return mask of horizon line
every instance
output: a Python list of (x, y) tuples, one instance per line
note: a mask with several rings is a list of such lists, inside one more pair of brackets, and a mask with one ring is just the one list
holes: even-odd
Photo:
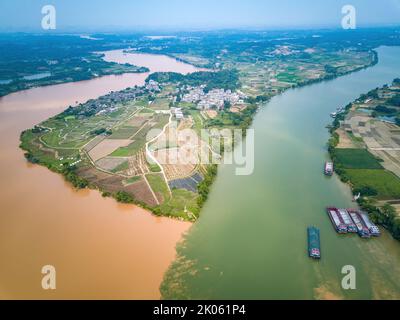
[(393, 28), (400, 27), (400, 23), (387, 23), (385, 24), (370, 24), (358, 25), (356, 29), (345, 30), (337, 25), (323, 25), (315, 26), (309, 25), (287, 26), (232, 26), (210, 27), (190, 27), (186, 28), (182, 27), (151, 27), (145, 26), (127, 27), (113, 26), (96, 28), (98, 27), (62, 27), (55, 30), (44, 30), (40, 28), (16, 28), (14, 31), (13, 28), (4, 28), (0, 27), (0, 34), (14, 34), (18, 33), (33, 34), (87, 34), (100, 33), (104, 34), (127, 33), (139, 33), (156, 32), (160, 34), (166, 34), (171, 32), (178, 33), (183, 33), (187, 32), (191, 33), (202, 32), (245, 31), (259, 32), (263, 31), (267, 31), (271, 32), (276, 31), (296, 31), (331, 30), (356, 31), (360, 29), (387, 28)]

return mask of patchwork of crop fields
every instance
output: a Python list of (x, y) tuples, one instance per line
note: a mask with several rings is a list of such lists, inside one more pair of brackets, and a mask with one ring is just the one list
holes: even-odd
[(336, 165), (344, 169), (345, 173), (352, 183), (354, 190), (362, 190), (367, 188), (376, 192), (375, 197), (380, 200), (400, 199), (400, 178), (399, 178), (391, 172), (384, 169), (381, 165), (377, 158), (372, 155), (367, 149), (335, 149), (335, 157)]
[[(147, 98), (141, 98), (137, 100), (118, 104), (111, 108), (112, 112), (98, 112), (89, 116), (77, 116), (63, 113), (40, 124), (35, 131), (31, 130), (25, 132), (22, 139), (22, 143), (33, 155), (57, 170), (61, 170), (65, 165), (76, 167), (76, 173), (91, 185), (106, 193), (113, 194), (123, 191), (133, 196), (137, 203), (142, 203), (149, 207), (162, 210), (163, 214), (186, 219), (193, 219), (198, 214), (197, 197), (197, 187), (186, 188), (182, 185), (180, 190), (170, 190), (169, 180), (189, 177), (195, 173), (196, 165), (184, 165), (176, 163), (158, 165), (154, 163), (149, 163), (147, 158), (146, 143), (156, 137), (165, 128), (166, 132), (170, 131), (168, 124), (170, 119), (169, 106), (170, 100), (160, 95), (150, 104)], [(194, 118), (184, 119), (178, 130), (189, 129), (195, 124)], [(152, 146), (162, 145), (167, 135), (163, 134), (157, 140), (153, 142)], [(165, 150), (148, 150), (154, 155)], [(174, 146), (179, 149), (177, 141)], [(192, 179), (192, 184), (196, 181)]]
[(383, 169), (380, 163), (368, 150), (364, 149), (336, 149), (335, 151), (336, 161), (340, 164), (347, 169)]
[(246, 62), (244, 58), (239, 62), (231, 62), (240, 72), (240, 80), (243, 85), (243, 91), (250, 96), (255, 96), (267, 94), (273, 95), (285, 88), (300, 84), (307, 81), (318, 79), (327, 75), (327, 70), (323, 69), (325, 65), (329, 65), (336, 73), (341, 74), (369, 64), (371, 60), (371, 56), (368, 52), (355, 54), (350, 52), (346, 52), (340, 51), (331, 53), (323, 51), (313, 52), (313, 58), (309, 59), (305, 56), (300, 55), (296, 58), (292, 57), (290, 63), (283, 58), (278, 63), (276, 57), (262, 61), (250, 61)]
[[(199, 65), (214, 65), (212, 72), (204, 72), (192, 77), (164, 77), (159, 75), (150, 76), (144, 86), (128, 88), (117, 92), (113, 92), (75, 107), (70, 107), (60, 114), (25, 132), (21, 138), (28, 160), (45, 165), (69, 178), (77, 186), (87, 186), (99, 189), (106, 196), (113, 196), (119, 201), (138, 204), (151, 209), (156, 214), (194, 220), (198, 217), (200, 207), (205, 201), (208, 185), (212, 183), (207, 168), (199, 163), (203, 156), (220, 156), (213, 149), (208, 138), (201, 135), (203, 128), (234, 128), (249, 124), (253, 113), (259, 104), (287, 88), (324, 78), (336, 76), (371, 63), (371, 52), (352, 52), (338, 49), (333, 52), (323, 47), (308, 48), (304, 45), (271, 45), (260, 51), (256, 42), (237, 53), (224, 49), (214, 58), (204, 58), (190, 54), (182, 54), (178, 57)], [(381, 163), (365, 150), (344, 150), (337, 153), (337, 161), (348, 174), (354, 177), (355, 184), (369, 187), (370, 182), (366, 174), (373, 172), (382, 182), (378, 188), (378, 197), (389, 197), (398, 193), (398, 182), (382, 168)], [(182, 99), (194, 87), (202, 87), (203, 93), (212, 92), (212, 88), (224, 89), (230, 98), (214, 95), (215, 100), (206, 102), (204, 98)], [(173, 140), (167, 134), (173, 130), (182, 133), (191, 128), (196, 141), (187, 136)], [(171, 120), (182, 116), (172, 106), (182, 109), (183, 118), (177, 127), (168, 125)], [(198, 110), (199, 100), (210, 104), (203, 110)], [(224, 110), (217, 110), (216, 105), (224, 106)], [(228, 109), (227, 101), (233, 104)], [(236, 99), (231, 91), (236, 91)], [(200, 194), (198, 188), (201, 183)]]

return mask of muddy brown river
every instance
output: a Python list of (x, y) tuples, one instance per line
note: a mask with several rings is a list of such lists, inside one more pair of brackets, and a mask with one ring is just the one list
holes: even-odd
[[(27, 163), (19, 147), (19, 137), (21, 132), (60, 112), (71, 105), (131, 86), (144, 84), (147, 74), (126, 74), (119, 76), (108, 76), (86, 81), (43, 87), (14, 93), (0, 99), (0, 201), (1, 205), (0, 220), (0, 299), (87, 299), (156, 299), (160, 297), (159, 288), (164, 273), (175, 256), (175, 246), (190, 224), (153, 216), (144, 210), (135, 206), (118, 204), (112, 199), (103, 199), (99, 192), (90, 190), (76, 191), (58, 175), (43, 167)], [(152, 71), (171, 71), (185, 73), (197, 71), (195, 67), (164, 56), (144, 55), (125, 55), (120, 50), (106, 53), (107, 61), (128, 62), (147, 67)], [(42, 277), (41, 270), (44, 265), (54, 265), (57, 273), (57, 289), (53, 291), (44, 291), (41, 286)]]

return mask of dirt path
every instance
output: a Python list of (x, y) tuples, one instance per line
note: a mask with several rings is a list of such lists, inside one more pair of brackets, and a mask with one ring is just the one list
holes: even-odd
[(142, 175), (143, 178), (147, 185), (155, 200), (157, 204), (157, 205), (161, 205), (160, 204), (156, 195), (150, 185), (145, 175)]
[(172, 196), (172, 192), (168, 183), (168, 181), (165, 172), (163, 168), (156, 158), (153, 155), (149, 149), (149, 145), (155, 141), (162, 136), (165, 132), (168, 126), (171, 124), (173, 115), (172, 114), (170, 111), (170, 117), (168, 122), (164, 127), (161, 133), (157, 136), (148, 142), (146, 144), (146, 153), (160, 168), (163, 176), (167, 185), (170, 195), (171, 196)]

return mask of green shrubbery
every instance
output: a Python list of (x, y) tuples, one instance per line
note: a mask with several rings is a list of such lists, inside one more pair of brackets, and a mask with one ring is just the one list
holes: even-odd
[(66, 180), (67, 181), (71, 183), (75, 188), (82, 189), (88, 187), (88, 181), (78, 176), (76, 172), (76, 167), (74, 166), (70, 167), (68, 163), (64, 163), (66, 164), (63, 164), (63, 168), (61, 172)]
[(37, 164), (39, 163), (39, 159), (38, 159), (31, 154), (30, 152), (26, 152), (24, 155), (28, 162), (32, 163), (33, 164)]
[(129, 204), (133, 204), (135, 201), (134, 197), (131, 194), (124, 191), (118, 191), (112, 196), (120, 203)]
[(210, 188), (214, 181), (217, 175), (218, 169), (217, 165), (210, 165), (207, 169), (207, 171), (204, 177), (204, 179), (198, 186), (198, 190), (199, 196), (198, 201), (199, 207), (202, 207), (207, 200), (208, 199), (208, 195), (210, 191)]
[(108, 135), (112, 135), (112, 131), (105, 128), (99, 128), (101, 129), (97, 129), (90, 132), (91, 135), (103, 135), (101, 134)]
[(400, 218), (396, 215), (396, 211), (392, 205), (386, 204), (382, 207), (375, 207), (374, 202), (369, 199), (365, 198), (360, 198), (358, 202), (361, 208), (369, 213), (370, 219), (375, 223), (384, 226), (392, 235), (395, 239), (400, 240)]
[(370, 186), (363, 186), (354, 189), (354, 194), (359, 194), (362, 196), (368, 197), (372, 196), (376, 196), (378, 195), (378, 191), (374, 188)]

